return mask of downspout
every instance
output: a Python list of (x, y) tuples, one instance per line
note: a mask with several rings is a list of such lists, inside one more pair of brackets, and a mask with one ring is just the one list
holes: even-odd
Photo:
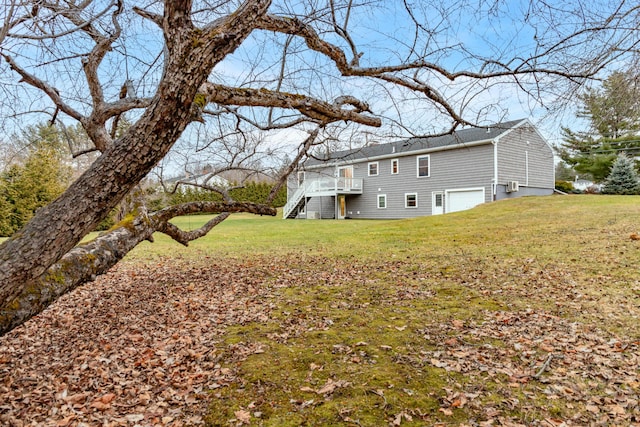
[(529, 184), (529, 160), (528, 151), (525, 151), (525, 180), (526, 184), (525, 184), (528, 188)]
[(494, 149), (494, 172), (493, 185), (492, 183), (493, 189), (493, 201), (497, 201), (497, 196), (498, 174), (498, 142), (499, 141), (496, 140), (492, 141), (492, 142)]

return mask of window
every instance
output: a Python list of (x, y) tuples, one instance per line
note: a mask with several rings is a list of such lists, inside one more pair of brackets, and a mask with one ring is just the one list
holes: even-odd
[(417, 193), (405, 193), (405, 208), (417, 208), (418, 204)]
[(377, 176), (378, 174), (378, 162), (372, 162), (368, 164), (368, 175), (371, 176)]
[(430, 158), (429, 154), (424, 156), (418, 156), (417, 159), (417, 176), (420, 177), (429, 177), (430, 175)]
[(386, 200), (386, 195), (382, 194), (377, 196), (377, 207), (380, 209), (384, 209), (387, 207)]
[(434, 203), (435, 207), (439, 207), (439, 208), (443, 207), (443, 194), (441, 193), (435, 193), (434, 196), (435, 198)]
[(305, 179), (305, 172), (303, 171), (299, 171), (297, 174), (297, 180), (299, 188), (302, 185)]
[(394, 174), (398, 174), (399, 172), (399, 160), (397, 159), (392, 159), (391, 162), (391, 173)]

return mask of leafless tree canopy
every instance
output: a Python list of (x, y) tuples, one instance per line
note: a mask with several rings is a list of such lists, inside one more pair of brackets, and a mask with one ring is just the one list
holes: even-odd
[[(238, 0), (139, 2), (137, 7), (119, 0), (74, 1), (12, 1), (0, 14), (0, 92), (1, 124), (7, 133), (24, 123), (42, 122), (80, 123), (88, 136), (86, 146), (76, 148), (78, 153), (100, 152), (100, 156), (60, 199), (40, 211), (24, 230), (0, 247), (0, 315), (6, 331), (51, 302), (57, 295), (106, 270), (138, 242), (161, 230), (184, 244), (203, 234), (232, 211), (274, 213), (268, 208), (235, 203), (170, 208), (170, 213), (150, 214), (138, 209), (134, 226), (109, 241), (108, 250), (97, 244), (90, 251), (101, 262), (71, 274), (86, 252), (73, 247), (177, 145), (183, 158), (198, 162), (210, 160), (216, 170), (261, 168), (278, 163), (273, 158), (285, 152), (292, 163), (279, 170), (289, 173), (314, 145), (338, 135), (349, 135), (349, 145), (387, 136), (447, 132), (459, 127), (501, 121), (514, 99), (550, 107), (606, 68), (623, 64), (638, 52), (639, 7), (636, 2), (599, 0), (558, 2), (337, 0)], [(166, 223), (167, 218), (196, 209), (223, 212), (217, 221), (196, 234), (185, 234)], [(124, 116), (132, 125), (123, 132), (115, 131)], [(38, 294), (26, 304), (25, 291)], [(55, 280), (66, 283), (59, 289), (50, 288)]]

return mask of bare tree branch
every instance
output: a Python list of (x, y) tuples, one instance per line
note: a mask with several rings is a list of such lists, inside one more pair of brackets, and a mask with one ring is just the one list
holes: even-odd
[[(143, 205), (136, 208), (137, 215), (126, 218), (110, 230), (90, 242), (75, 247), (49, 268), (37, 281), (37, 285), (25, 289), (0, 311), (0, 335), (9, 331), (43, 310), (60, 296), (67, 292), (105, 272), (119, 261), (143, 240), (152, 240), (153, 232), (160, 231), (186, 246), (188, 242), (203, 236), (229, 216), (229, 212), (249, 212), (261, 215), (276, 215), (276, 210), (270, 207), (248, 203), (223, 203), (205, 202), (179, 205), (149, 215)], [(172, 218), (187, 213), (220, 213), (201, 228), (188, 232), (182, 231), (167, 221)]]
[(273, 186), (267, 199), (267, 203), (271, 203), (275, 198), (278, 192), (282, 187), (286, 181), (287, 177), (298, 167), (303, 159), (307, 156), (315, 142), (319, 134), (321, 127), (318, 127), (311, 132), (301, 145), (296, 156), (289, 164), (282, 173), (278, 180), (278, 182)]
[(2, 55), (9, 64), (10, 68), (19, 74), (24, 82), (43, 91), (53, 102), (56, 106), (58, 108), (71, 117), (81, 122), (84, 118), (79, 112), (63, 101), (59, 94), (58, 90), (28, 72), (18, 65), (12, 57), (7, 55)]
[[(346, 120), (377, 127), (381, 126), (381, 119), (361, 114), (358, 110), (368, 111), (368, 106), (363, 102), (343, 97), (342, 99), (348, 99), (352, 102), (339, 102), (333, 105), (308, 96), (281, 92), (274, 92), (267, 89), (235, 88), (212, 83), (206, 83), (201, 88), (199, 92), (205, 95), (208, 102), (213, 102), (225, 105), (254, 106), (274, 107), (290, 109), (295, 109), (306, 116), (320, 121), (325, 124), (341, 120)], [(346, 104), (356, 105), (360, 108), (353, 110), (348, 110), (340, 108)]]

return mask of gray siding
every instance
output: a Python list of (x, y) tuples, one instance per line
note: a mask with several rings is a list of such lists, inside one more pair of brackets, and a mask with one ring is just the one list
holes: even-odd
[[(335, 203), (335, 197), (329, 196), (325, 196), (321, 197), (312, 197), (308, 199), (306, 206), (306, 214), (311, 216), (310, 212), (315, 212), (319, 213), (321, 219), (334, 219), (335, 217), (336, 206)], [(303, 218), (306, 215), (302, 215)]]
[[(524, 125), (511, 131), (498, 141), (497, 145), (498, 155), (498, 178), (497, 199), (523, 196), (528, 195), (547, 195), (553, 193), (554, 183), (554, 157), (552, 149), (530, 125)], [(508, 181), (519, 181), (520, 191), (513, 193), (506, 193), (505, 189)]]
[(508, 199), (513, 198), (528, 196), (547, 196), (553, 194), (554, 190), (549, 188), (529, 187), (520, 187), (517, 192), (506, 193), (506, 185), (499, 185), (497, 189), (496, 200)]
[[(363, 178), (363, 195), (348, 195), (346, 199), (346, 213), (348, 217), (374, 219), (407, 218), (432, 214), (432, 192), (466, 188), (484, 187), (485, 191), (485, 202), (492, 201), (493, 149), (491, 144), (430, 153), (430, 177), (417, 177), (417, 155), (405, 155), (397, 158), (399, 162), (399, 174), (391, 174), (391, 158), (378, 160), (378, 168), (379, 172), (377, 176), (368, 176), (368, 160), (353, 164), (354, 178)], [(417, 193), (418, 208), (405, 208), (405, 193)], [(378, 195), (386, 195), (386, 209), (377, 208)]]

